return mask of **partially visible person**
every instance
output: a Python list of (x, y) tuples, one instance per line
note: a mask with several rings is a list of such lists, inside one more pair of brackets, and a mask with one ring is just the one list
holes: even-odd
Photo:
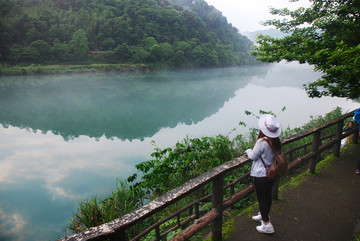
[[(352, 130), (353, 130), (354, 126), (354, 121), (349, 121), (348, 124), (347, 122), (343, 128), (343, 134)], [(352, 135), (351, 135), (347, 137), (344, 144), (349, 143), (353, 142), (352, 141)]]
[(253, 220), (261, 223), (261, 225), (256, 227), (257, 231), (261, 233), (270, 234), (275, 232), (274, 228), (270, 220), (269, 214), (272, 203), (272, 190), (275, 180), (269, 180), (266, 176), (267, 169), (271, 164), (275, 157), (275, 152), (280, 154), (281, 148), (281, 142), (279, 137), (281, 133), (281, 128), (279, 120), (273, 116), (267, 114), (260, 117), (258, 124), (260, 129), (257, 140), (253, 149), (247, 149), (245, 152), (249, 159), (253, 160), (250, 175), (252, 178), (255, 191), (258, 202), (260, 212), (256, 215), (252, 217)]
[(351, 130), (352, 130), (352, 129), (354, 126), (354, 122), (352, 121), (348, 121), (350, 122), (346, 123), (343, 129), (343, 132), (347, 132)]
[[(360, 133), (360, 108), (359, 108), (355, 111), (354, 115), (354, 119), (359, 125), (359, 135)], [(356, 174), (359, 175), (360, 175), (360, 156), (359, 156), (357, 161), (356, 170)]]

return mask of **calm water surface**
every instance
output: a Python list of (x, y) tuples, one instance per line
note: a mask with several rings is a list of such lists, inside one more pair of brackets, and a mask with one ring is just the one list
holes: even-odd
[[(242, 121), (255, 128), (257, 122), (254, 117), (245, 115), (245, 109), (256, 113), (260, 110), (271, 110), (277, 114), (284, 128), (300, 126), (314, 116), (324, 114), (339, 106), (348, 111), (358, 108), (359, 104), (345, 99), (335, 98), (309, 99), (301, 86), (305, 83), (316, 80), (320, 75), (306, 65), (280, 63), (259, 67), (251, 67), (210, 70), (168, 71), (153, 73), (120, 73), (17, 77), (0, 77), (0, 240), (54, 240), (64, 236), (63, 229), (80, 203), (95, 195), (103, 197), (115, 189), (117, 180), (126, 178), (135, 172), (134, 164), (150, 159), (154, 147), (152, 140), (160, 148), (170, 147), (188, 135), (192, 137), (213, 136), (220, 134), (234, 136), (239, 133), (246, 133), (246, 129), (237, 124)], [(285, 105), (286, 111), (280, 112)]]

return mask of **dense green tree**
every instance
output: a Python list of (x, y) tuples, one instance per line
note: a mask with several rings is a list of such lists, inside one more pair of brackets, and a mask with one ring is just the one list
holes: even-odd
[(36, 49), (31, 47), (25, 47), (23, 50), (21, 58), (24, 62), (31, 63), (39, 63), (41, 60), (40, 52)]
[(160, 62), (161, 56), (161, 49), (159, 45), (160, 44), (156, 44), (152, 45), (149, 49), (149, 54), (150, 52), (149, 58), (149, 62)]
[(21, 61), (22, 55), (23, 50), (20, 45), (16, 44), (14, 45), (13, 45), (8, 56), (6, 57), (9, 61), (11, 63), (16, 63)]
[(189, 42), (181, 41), (182, 42), (178, 42), (176, 45), (176, 50), (179, 50), (185, 52), (190, 50), (191, 48), (191, 44)]
[(174, 65), (175, 65), (182, 68), (185, 67), (191, 67), (191, 65), (185, 57), (184, 55), (184, 51), (180, 50), (179, 50), (174, 53), (174, 60), (173, 58)]
[(282, 60), (293, 61), (298, 61), (301, 63), (308, 63), (315, 66), (315, 69), (323, 73), (322, 78), (305, 86), (310, 97), (333, 96), (355, 98), (360, 98), (360, 1), (336, 0), (313, 0), (310, 8), (300, 8), (294, 11), (286, 9), (272, 9), (272, 13), (278, 15), (291, 17), (291, 19), (279, 20), (271, 20), (266, 22), (267, 25), (273, 25), (289, 35), (281, 39), (277, 39), (260, 35), (257, 41), (259, 44), (253, 53), (260, 60), (266, 62), (278, 62)]
[(100, 50), (104, 50), (103, 51), (114, 49), (116, 46), (115, 40), (113, 38), (109, 37), (110, 38), (107, 38), (103, 41), (102, 42), (100, 46)]
[(70, 48), (68, 44), (65, 44), (58, 41), (60, 40), (56, 40), (53, 44), (53, 52), (54, 58), (55, 58), (63, 62), (66, 62), (70, 60)]
[(144, 47), (148, 52), (152, 46), (157, 45), (158, 45), (158, 41), (153, 37), (146, 37), (145, 39), (144, 37), (143, 44)]
[(218, 59), (222, 66), (227, 66), (231, 65), (232, 61), (231, 54), (225, 49), (227, 48), (222, 45), (217, 44), (215, 48), (218, 55)]
[(124, 43), (120, 45), (114, 50), (115, 58), (116, 59), (122, 62), (128, 62), (130, 59), (132, 55), (132, 53), (129, 47), (126, 43)]
[(207, 49), (203, 46), (201, 45), (197, 45), (193, 50), (191, 54), (192, 58), (196, 64), (202, 67), (206, 67), (208, 66), (207, 51), (206, 53)]
[(49, 30), (49, 35), (50, 39), (57, 40), (58, 40), (61, 42), (68, 42), (68, 39), (69, 33), (65, 25), (63, 24), (55, 24), (51, 26)]
[(27, 44), (31, 44), (33, 42), (37, 40), (40, 40), (44, 38), (44, 35), (34, 27), (30, 28), (26, 33), (26, 40)]
[(50, 45), (46, 42), (42, 40), (37, 40), (33, 42), (32, 42), (30, 46), (30, 47), (35, 49), (35, 50), (39, 52), (40, 56), (44, 58), (44, 60), (48, 60), (51, 59), (52, 50)]
[(133, 47), (132, 46), (131, 51), (133, 54), (131, 60), (135, 63), (143, 63), (147, 62), (148, 59), (150, 55), (151, 54), (142, 47)]
[(7, 32), (5, 28), (4, 30), (4, 26), (0, 21), (0, 59), (4, 61), (7, 59), (11, 52), (10, 49), (10, 44), (9, 44), (11, 40), (11, 35), (9, 29)]
[(160, 44), (161, 62), (164, 62), (172, 58), (174, 54), (173, 47), (172, 45), (166, 42)]
[(173, 57), (173, 46), (168, 43), (162, 43), (160, 44), (156, 44), (152, 45), (149, 49), (150, 55), (149, 57), (151, 62), (158, 62), (163, 63), (167, 61)]
[(78, 29), (73, 35), (73, 37), (69, 44), (70, 44), (74, 59), (78, 60), (82, 60), (86, 57), (89, 50), (88, 46), (88, 42), (85, 31), (82, 29)]
[[(248, 54), (251, 44), (249, 40), (239, 34), (237, 29), (233, 28), (222, 15), (219, 11), (202, 0), (193, 1), (189, 0), (178, 1), (174, 0), (90, 0), (58, 0), (50, 1), (28, 0), (8, 0), (0, 2), (0, 60), (4, 63), (15, 64), (23, 62), (31, 63), (48, 62), (57, 63), (85, 61), (89, 62), (101, 61), (115, 63), (149, 63), (172, 67), (199, 67), (203, 66), (212, 67), (254, 63), (254, 58)], [(87, 53), (90, 51), (106, 51), (95, 56)], [(36, 47), (41, 43), (47, 43), (44, 49)], [(222, 51), (220, 55), (216, 46), (221, 46)], [(225, 58), (220, 56), (233, 56), (222, 62)], [(49, 51), (52, 53), (50, 58)]]
[(49, 9), (42, 8), (41, 10), (40, 8), (39, 15), (39, 20), (41, 20), (41, 21), (46, 23), (47, 30), (48, 29), (49, 29), (52, 23), (55, 22), (54, 16), (51, 11), (47, 10)]

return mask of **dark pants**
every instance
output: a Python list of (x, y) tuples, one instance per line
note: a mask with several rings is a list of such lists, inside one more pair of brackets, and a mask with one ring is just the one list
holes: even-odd
[(271, 208), (272, 202), (272, 189), (274, 184), (274, 180), (270, 180), (265, 177), (253, 177), (253, 183), (255, 190), (256, 195), (258, 202), (261, 215), (264, 222), (269, 222), (269, 213)]

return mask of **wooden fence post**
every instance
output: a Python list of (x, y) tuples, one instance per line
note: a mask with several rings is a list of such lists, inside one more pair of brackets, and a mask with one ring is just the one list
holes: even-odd
[[(230, 194), (232, 197), (235, 193), (235, 185), (231, 185), (230, 190)], [(231, 204), (231, 209), (234, 209), (235, 208), (235, 204), (233, 204), (232, 206)]]
[(216, 210), (219, 214), (213, 221), (212, 224), (212, 240), (215, 241), (221, 241), (222, 239), (222, 217), (223, 205), (222, 207), (223, 201), (223, 190), (224, 178), (223, 174), (215, 178), (212, 183), (212, 208)]
[(314, 132), (313, 137), (311, 152), (315, 153), (316, 154), (315, 157), (312, 157), (309, 162), (308, 171), (311, 173), (315, 173), (315, 171), (316, 165), (319, 160), (320, 154), (319, 156), (318, 149), (319, 151), (320, 138), (321, 132), (322, 131), (318, 130)]
[(118, 230), (113, 236), (109, 237), (109, 239), (110, 241), (114, 241), (121, 240), (128, 241), (128, 238), (124, 229), (120, 229), (122, 230)]
[(354, 123), (354, 127), (357, 131), (353, 134), (353, 138), (352, 139), (354, 144), (358, 144), (359, 134), (359, 125), (355, 120)]
[(341, 139), (343, 128), (343, 126), (344, 120), (340, 120), (337, 124), (337, 128), (335, 136), (336, 143), (334, 144), (333, 151), (334, 156), (338, 157), (340, 155), (341, 143)]

